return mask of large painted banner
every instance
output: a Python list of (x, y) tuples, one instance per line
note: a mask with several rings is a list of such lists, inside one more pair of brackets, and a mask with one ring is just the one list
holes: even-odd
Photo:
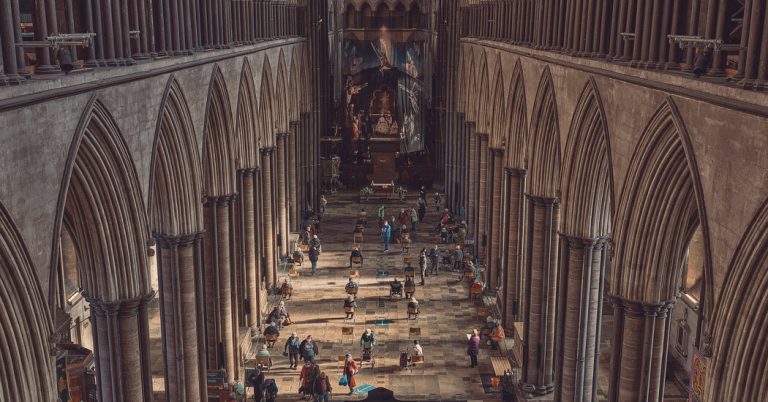
[(345, 132), (352, 140), (374, 137), (400, 138), (401, 143), (400, 148), (403, 153), (419, 152), (424, 148), (424, 113), (425, 101), (423, 91), (423, 63), (424, 41), (393, 42), (385, 30), (374, 40), (344, 39), (344, 58), (342, 69), (344, 88), (345, 116), (344, 120)]

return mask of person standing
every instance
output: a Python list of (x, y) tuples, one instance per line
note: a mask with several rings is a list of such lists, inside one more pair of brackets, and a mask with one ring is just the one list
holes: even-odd
[(411, 208), (409, 213), (410, 217), (411, 225), (411, 231), (415, 232), (416, 230), (416, 224), (420, 221), (417, 213), (415, 209)]
[(423, 248), (420, 253), (419, 258), (420, 275), (421, 279), (421, 286), (425, 286), (425, 278), (427, 266), (427, 253), (426, 248)]
[(325, 372), (322, 372), (316, 377), (313, 388), (313, 392), (315, 396), (315, 402), (329, 402), (329, 396), (332, 391), (332, 388), (328, 377)]
[(438, 267), (439, 257), (439, 248), (437, 244), (435, 244), (433, 249), (430, 252), (429, 257), (431, 265), (430, 270), (432, 274), (437, 275), (438, 271), (439, 271)]
[(350, 391), (348, 395), (352, 395), (355, 387), (356, 387), (356, 381), (354, 375), (358, 372), (358, 368), (356, 363), (352, 357), (348, 352), (345, 357), (346, 357), (344, 369), (343, 374), (347, 376), (348, 386)]
[(320, 204), (320, 216), (322, 216), (324, 215), (326, 211), (327, 201), (324, 195), (321, 195)]
[(378, 210), (377, 213), (377, 215), (379, 219), (379, 227), (381, 228), (383, 226), (385, 218), (385, 209), (383, 205), (381, 205)]
[(388, 251), (389, 244), (391, 232), (391, 227), (386, 220), (383, 220), (383, 226), (382, 224), (381, 234), (384, 245), (384, 252)]
[(435, 210), (436, 212), (440, 212), (440, 210), (442, 202), (440, 194), (437, 192), (436, 192), (433, 199), (435, 206)]
[(316, 272), (317, 268), (317, 264), (320, 252), (319, 253), (319, 248), (315, 247), (311, 247), (309, 251), (309, 257), (311, 264), (311, 273), (313, 276)]
[(264, 385), (265, 377), (262, 371), (258, 367), (250, 374), (249, 381), (251, 382), (254, 389), (254, 401), (259, 402), (262, 400), (264, 393)]
[(287, 340), (285, 344), (284, 351), (288, 353), (289, 357), (290, 369), (297, 369), (299, 358), (299, 354), (300, 340), (298, 337), (296, 332), (292, 332), (291, 336)]
[(471, 335), (468, 340), (468, 344), (467, 353), (470, 357), (471, 363), (471, 368), (477, 367), (477, 356), (479, 352), (480, 348), (480, 339), (477, 329), (473, 329)]
[(458, 244), (455, 248), (454, 253), (454, 269), (460, 271), (462, 271), (461, 270), (463, 266), (463, 260), (464, 254), (460, 246)]
[(427, 205), (426, 198), (424, 198), (420, 197), (417, 201), (418, 215), (418, 219), (419, 223), (421, 223), (425, 217)]

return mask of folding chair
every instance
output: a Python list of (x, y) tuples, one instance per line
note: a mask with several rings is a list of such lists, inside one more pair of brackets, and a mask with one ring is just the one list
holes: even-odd
[[(344, 307), (345, 314), (345, 321), (350, 320), (354, 321), (354, 319), (355, 307)], [(350, 318), (347, 316), (351, 314), (353, 316)]]
[(409, 330), (409, 339), (412, 339), (417, 338), (421, 336), (421, 328), (419, 327), (410, 327)]
[(413, 319), (418, 319), (418, 316), (420, 312), (418, 307), (408, 307), (408, 311), (407, 309), (408, 315), (408, 319), (410, 320), (412, 315), (415, 318)]
[(342, 344), (344, 341), (344, 339), (347, 335), (350, 339), (350, 342), (353, 342), (354, 338), (354, 327), (348, 327), (344, 326), (346, 327), (342, 327), (341, 334), (341, 340)]
[(413, 368), (418, 364), (422, 365), (422, 370), (424, 370), (424, 366), (425, 362), (424, 355), (418, 356), (413, 356), (412, 354), (410, 362), (410, 369), (411, 373), (413, 372)]

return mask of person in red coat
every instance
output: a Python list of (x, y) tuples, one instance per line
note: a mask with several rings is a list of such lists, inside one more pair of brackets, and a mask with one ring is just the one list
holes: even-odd
[(346, 359), (343, 374), (347, 376), (349, 391), (350, 396), (353, 392), (353, 391), (356, 386), (356, 381), (354, 376), (358, 370), (357, 364), (349, 353), (346, 354)]

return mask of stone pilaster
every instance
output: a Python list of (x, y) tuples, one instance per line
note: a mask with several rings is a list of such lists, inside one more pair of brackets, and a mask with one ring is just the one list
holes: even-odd
[(276, 265), (275, 261), (276, 237), (273, 195), (274, 185), (272, 165), (273, 148), (265, 148), (261, 150), (262, 182), (261, 192), (262, 196), (263, 220), (262, 225), (263, 235), (262, 254), (265, 258), (266, 284), (267, 288), (275, 287), (276, 283)]
[(664, 301), (656, 303), (644, 303), (624, 299), (618, 296), (611, 296), (614, 313), (614, 323), (612, 341), (611, 364), (609, 376), (609, 402), (661, 402), (663, 398), (664, 381), (669, 333), (669, 313), (675, 301)]
[(555, 401), (561, 402), (592, 401), (597, 392), (597, 373), (599, 361), (599, 345), (605, 270), (608, 258), (607, 238), (582, 238), (560, 234), (560, 255), (558, 309)]
[(505, 205), (507, 209), (506, 215), (507, 221), (505, 227), (507, 231), (506, 242), (503, 248), (506, 252), (505, 261), (503, 318), (504, 324), (508, 329), (514, 322), (521, 321), (523, 315), (525, 274), (523, 256), (522, 252), (524, 245), (523, 229), (525, 204), (524, 199), (524, 194), (526, 171), (518, 169), (506, 169), (506, 200)]
[(300, 214), (301, 204), (298, 197), (298, 176), (299, 168), (297, 164), (297, 151), (298, 137), (300, 133), (299, 125), (299, 121), (290, 122), (291, 133), (288, 139), (288, 154), (287, 158), (288, 176), (289, 222), (289, 227), (293, 230), (298, 230), (300, 223)]
[(244, 169), (240, 171), (242, 183), (243, 221), (242, 223), (243, 227), (245, 263), (245, 279), (244, 290), (247, 301), (248, 316), (247, 323), (248, 327), (253, 331), (257, 330), (260, 323), (259, 292), (260, 289), (258, 256), (260, 255), (257, 244), (256, 227), (257, 218), (255, 213), (256, 199), (254, 176), (257, 169)]
[(476, 178), (478, 174), (479, 165), (478, 164), (478, 150), (479, 139), (474, 133), (474, 124), (467, 124), (465, 132), (469, 140), (468, 157), (466, 161), (467, 165), (466, 171), (467, 193), (468, 202), (467, 217), (468, 229), (475, 238), (475, 247), (479, 247), (479, 240), (477, 236), (476, 224), (478, 215), (477, 212), (479, 199), (477, 196), (478, 182)]
[(151, 294), (132, 299), (106, 301), (86, 296), (92, 310), (91, 320), (93, 328), (99, 399), (105, 401), (126, 402), (137, 401), (148, 402), (152, 400), (151, 389), (151, 373), (145, 371), (149, 370), (148, 338), (148, 322), (140, 322), (147, 319), (147, 305), (153, 294)]
[(503, 221), (501, 200), (504, 183), (503, 176), (503, 150), (497, 149), (490, 149), (491, 162), (489, 172), (489, 185), (488, 192), (490, 204), (488, 214), (487, 224), (489, 239), (488, 245), (489, 253), (487, 260), (488, 271), (489, 273), (488, 282), (490, 289), (495, 289), (502, 284), (499, 282), (502, 257), (500, 251), (501, 235), (502, 227), (501, 222)]
[(477, 213), (477, 218), (475, 223), (476, 231), (475, 252), (477, 256), (485, 260), (486, 266), (491, 266), (488, 258), (487, 239), (488, 195), (488, 162), (489, 158), (488, 145), (488, 135), (484, 133), (478, 133), (478, 166), (477, 175), (472, 179), (477, 181), (478, 200)]
[(232, 291), (232, 261), (231, 257), (232, 223), (232, 201), (236, 195), (228, 195), (216, 197), (209, 197), (204, 204), (204, 225), (206, 229), (204, 241), (205, 277), (206, 332), (208, 369), (225, 369), (227, 373), (227, 379), (230, 383), (234, 381), (238, 373), (238, 361), (235, 357), (235, 340), (236, 329), (234, 323), (232, 301), (230, 295)]
[(288, 215), (287, 178), (288, 174), (286, 165), (287, 147), (287, 141), (288, 133), (277, 133), (277, 145), (275, 153), (277, 196), (277, 206), (276, 204), (278, 226), (279, 244), (281, 245), (279, 258), (286, 256), (288, 247)]
[(557, 230), (559, 223), (559, 205), (556, 199), (526, 195), (528, 202), (526, 279), (526, 292), (523, 382), (529, 385), (533, 393), (539, 395), (551, 392), (554, 387), (554, 349), (555, 327), (555, 306), (557, 286), (557, 271), (558, 243)]
[(202, 271), (199, 266), (202, 237), (201, 233), (180, 236), (156, 235), (158, 268), (163, 346), (165, 369), (166, 401), (185, 400), (199, 400), (201, 395), (201, 386), (198, 335), (198, 298), (202, 296), (197, 294), (197, 273)]

